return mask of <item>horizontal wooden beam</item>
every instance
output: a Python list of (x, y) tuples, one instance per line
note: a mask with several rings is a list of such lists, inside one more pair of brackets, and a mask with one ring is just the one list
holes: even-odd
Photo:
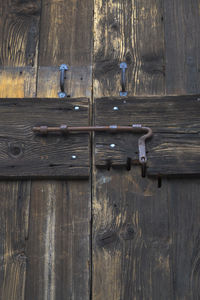
[[(153, 131), (153, 135), (152, 139), (147, 141), (147, 146), (148, 166), (147, 171), (148, 175), (195, 175), (200, 174), (200, 95), (188, 95), (189, 96), (145, 97), (111, 98), (104, 98), (96, 99), (95, 106), (95, 125), (101, 126), (108, 125), (120, 125), (127, 126), (133, 124), (139, 124), (150, 127)], [(130, 164), (138, 164), (138, 142), (139, 134), (124, 133), (120, 134), (116, 133), (110, 134), (97, 133), (95, 139), (95, 164), (102, 167), (109, 166), (118, 166), (123, 165), (130, 169)]]
[(70, 126), (89, 126), (89, 112), (88, 99), (84, 98), (76, 99), (68, 99), (63, 100), (57, 99), (0, 99), (0, 177), (18, 178), (31, 177), (42, 177), (84, 178), (89, 176), (90, 168), (90, 163), (89, 159), (90, 155), (89, 138), (89, 134), (72, 134), (68, 135), (56, 134), (46, 135), (35, 134), (32, 130), (34, 126), (59, 126), (62, 124), (66, 124)]

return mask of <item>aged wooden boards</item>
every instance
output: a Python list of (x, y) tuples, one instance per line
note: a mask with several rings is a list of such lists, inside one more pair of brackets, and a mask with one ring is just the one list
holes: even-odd
[(90, 171), (90, 164), (89, 159), (90, 155), (89, 134), (70, 134), (66, 135), (60, 134), (41, 135), (33, 132), (33, 126), (60, 126), (63, 124), (70, 126), (85, 126), (89, 125), (89, 112), (88, 99), (82, 98), (78, 99), (69, 99), (65, 100), (53, 99), (2, 99), (0, 103), (0, 112), (1, 116), (0, 123), (0, 177), (15, 177), (25, 178), (30, 177), (32, 178), (41, 177), (45, 178), (50, 177), (63, 177), (67, 178), (80, 177), (89, 177)]
[[(106, 135), (96, 135), (97, 147), (93, 147), (91, 162), (93, 167), (90, 180), (9, 180), (0, 182), (0, 255), (1, 259), (0, 278), (0, 299), (5, 300), (90, 300), (161, 300), (188, 300), (199, 299), (199, 251), (200, 237), (199, 178), (164, 178), (158, 182), (156, 178), (151, 177), (141, 178), (139, 165), (127, 169), (126, 153), (133, 154), (125, 143), (135, 143), (137, 137), (116, 135)], [(136, 112), (128, 110), (120, 119), (118, 110), (109, 114), (113, 97), (118, 97), (121, 89), (119, 62), (127, 62), (127, 89), (129, 97), (157, 95), (163, 100), (162, 95), (200, 94), (200, 77), (199, 66), (200, 58), (199, 35), (200, 21), (199, 0), (70, 0), (6, 1), (0, 0), (0, 98), (57, 97), (59, 89), (59, 64), (64, 63), (69, 65), (65, 84), (67, 93), (74, 97), (86, 97), (98, 107), (98, 98), (104, 97), (108, 112), (104, 111), (104, 121), (98, 113), (95, 118), (98, 123), (142, 122)], [(176, 122), (172, 128), (163, 126), (166, 116), (162, 109), (163, 117), (154, 128), (155, 136), (148, 144), (149, 173), (166, 172), (169, 165), (174, 176), (177, 172), (176, 166), (187, 175), (191, 173), (191, 163), (197, 176), (194, 153), (199, 150), (197, 124), (198, 110), (189, 108), (187, 102), (182, 98), (184, 104), (178, 116), (167, 106), (163, 105)], [(95, 167), (95, 158), (100, 167), (107, 162), (103, 153), (109, 158), (115, 153), (110, 169)], [(154, 117), (151, 97), (145, 100), (146, 111)], [(162, 153), (162, 170), (156, 159)], [(111, 151), (110, 142), (120, 146)], [(120, 111), (129, 105), (122, 105), (117, 99)], [(180, 142), (183, 137), (188, 144), (187, 148)], [(135, 119), (125, 119), (127, 113)], [(90, 113), (90, 125), (95, 116)], [(160, 123), (162, 131), (155, 131)], [(150, 123), (153, 127), (153, 120), (149, 116)], [(159, 114), (158, 104), (155, 114)], [(178, 119), (181, 127), (176, 127)], [(174, 146), (177, 153), (173, 157)], [(171, 134), (175, 127), (177, 133)]]
[[(132, 136), (123, 137), (114, 133), (112, 137), (99, 134), (96, 137), (96, 145), (93, 149), (99, 164), (105, 168), (96, 168), (94, 173), (93, 198), (93, 278), (92, 299), (97, 300), (105, 299), (114, 300), (130, 299), (139, 300), (154, 299), (171, 300), (191, 300), (199, 298), (199, 213), (199, 178), (170, 179), (165, 178), (161, 181), (149, 177), (142, 180), (139, 166), (126, 167), (126, 151), (130, 151), (131, 147), (126, 148), (126, 142), (133, 147), (136, 141)], [(119, 63), (124, 61), (128, 64), (127, 75), (127, 89), (129, 97), (145, 96), (156, 95), (161, 98), (165, 95), (200, 94), (199, 75), (199, 63), (200, 59), (199, 34), (200, 22), (199, 1), (175, 0), (131, 0), (119, 0), (115, 1), (107, 0), (96, 0), (94, 10), (94, 94), (96, 110), (98, 106), (98, 98), (107, 97), (107, 103), (113, 97), (118, 97), (121, 89)], [(186, 122), (188, 132), (180, 132), (173, 137), (171, 131), (166, 132), (166, 142), (163, 138), (162, 146), (155, 149), (158, 156), (165, 148), (167, 156), (172, 154), (172, 147), (176, 149), (175, 165), (188, 173), (188, 153), (192, 159), (191, 149), (199, 149), (198, 135), (199, 131), (193, 135), (189, 128), (196, 124), (187, 122), (194, 116), (198, 117), (194, 109), (184, 115), (184, 109), (191, 109), (185, 104), (182, 108), (181, 124)], [(98, 124), (108, 123), (117, 124), (124, 122), (128, 125), (132, 123), (144, 123), (136, 112), (126, 110), (126, 104), (122, 105), (119, 99), (118, 106), (126, 112), (121, 121), (120, 111), (112, 110), (113, 105), (105, 104), (109, 110), (104, 110), (105, 120), (97, 115)], [(103, 148), (110, 160), (114, 151), (110, 147), (111, 142), (120, 145), (114, 148), (115, 158), (105, 170), (106, 159), (103, 153)], [(149, 112), (149, 121), (154, 117), (154, 107), (147, 105)], [(161, 131), (158, 139), (156, 135), (147, 145), (148, 151), (151, 144), (160, 140)], [(183, 135), (189, 143), (184, 150), (181, 141)], [(162, 165), (167, 168), (167, 160), (162, 159)], [(166, 119), (164, 113), (162, 122)], [(180, 163), (178, 154), (181, 154)], [(152, 154), (149, 150), (148, 157)], [(134, 119), (128, 119), (132, 115)]]
[[(31, 181), (23, 180), (9, 180), (0, 182), (0, 199), (1, 207), (0, 230), (0, 255), (1, 259), (0, 280), (0, 299), (5, 300), (30, 300), (35, 299), (39, 300), (70, 299), (90, 299), (90, 252), (91, 186), (89, 180), (44, 180), (36, 179)], [(2, 1), (0, 3), (0, 43), (1, 47), (0, 62), (0, 97), (18, 98), (37, 97), (58, 97), (59, 88), (59, 65), (64, 62), (70, 66), (70, 70), (67, 74), (66, 89), (70, 96), (91, 98), (92, 75), (92, 35), (93, 1), (88, 0), (30, 1)], [(81, 150), (82, 157), (88, 159)], [(50, 144), (55, 143), (55, 136)], [(80, 54), (84, 48), (84, 54)]]
[[(95, 124), (99, 126), (116, 124), (125, 126), (135, 124), (140, 124), (152, 128), (153, 132), (153, 137), (146, 142), (148, 154), (148, 175), (196, 175), (200, 174), (200, 141), (200, 97), (197, 95), (189, 96), (157, 97), (109, 98), (95, 99)], [(138, 140), (141, 135), (129, 133), (108, 134), (102, 133), (95, 136), (95, 164), (98, 166), (115, 166), (126, 165), (129, 169), (132, 162), (138, 163)], [(110, 147), (113, 143), (115, 147)]]

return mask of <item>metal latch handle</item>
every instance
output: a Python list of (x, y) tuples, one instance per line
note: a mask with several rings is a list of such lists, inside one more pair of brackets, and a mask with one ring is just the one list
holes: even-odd
[(33, 131), (36, 133), (47, 134), (53, 132), (58, 132), (68, 134), (66, 133), (77, 132), (131, 132), (136, 133), (145, 132), (146, 134), (139, 138), (138, 142), (139, 156), (139, 161), (142, 166), (142, 176), (145, 177), (146, 167), (147, 162), (146, 147), (145, 143), (147, 139), (149, 139), (153, 134), (152, 129), (148, 127), (143, 126), (139, 124), (134, 124), (131, 126), (119, 126), (115, 125), (105, 126), (97, 126), (75, 127), (71, 127), (64, 124), (59, 127), (53, 127), (43, 126), (33, 127)]
[(66, 64), (62, 64), (60, 67), (60, 90), (61, 90), (58, 94), (59, 97), (62, 98), (67, 97), (67, 93), (65, 91), (64, 84), (65, 74), (68, 69), (68, 66)]

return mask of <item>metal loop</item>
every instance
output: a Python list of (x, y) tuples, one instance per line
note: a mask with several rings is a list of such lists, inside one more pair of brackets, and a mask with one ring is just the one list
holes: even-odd
[(123, 63), (120, 63), (120, 68), (122, 69), (121, 78), (121, 84), (122, 90), (120, 92), (120, 96), (127, 96), (126, 85), (126, 72), (127, 64), (125, 62), (121, 62)]
[(62, 98), (67, 97), (67, 92), (66, 94), (64, 86), (65, 72), (68, 70), (68, 66), (66, 64), (62, 64), (60, 67), (60, 90), (61, 90), (58, 94), (59, 97)]

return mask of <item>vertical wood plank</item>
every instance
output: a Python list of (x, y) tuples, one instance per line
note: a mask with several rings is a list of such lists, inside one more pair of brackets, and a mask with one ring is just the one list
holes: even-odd
[(29, 208), (30, 198), (30, 188), (31, 186), (30, 181), (24, 182), (17, 181), (13, 182), (0, 181), (0, 210), (1, 214), (0, 219), (0, 241), (1, 239), (0, 248), (1, 263), (0, 274), (0, 297), (2, 300), (6, 299), (19, 300), (24, 299), (27, 263), (26, 244), (28, 237)]
[[(110, 171), (96, 169), (94, 173), (93, 202), (93, 300), (108, 299), (118, 300), (125, 299), (172, 299), (172, 295), (170, 267), (170, 242), (169, 235), (167, 187), (158, 190), (156, 179), (141, 178), (141, 171), (139, 167), (132, 167), (130, 171), (124, 169), (120, 170), (111, 167)], [(165, 73), (163, 8), (162, 1), (155, 0), (151, 1), (140, 0), (124, 1), (97, 1), (95, 2), (94, 65), (94, 97), (109, 96), (118, 96), (121, 87), (120, 83), (119, 62), (126, 61), (128, 66), (127, 77), (128, 96), (140, 95), (165, 94)]]
[(91, 96), (92, 78), (92, 61), (93, 39), (92, 31), (93, 21), (93, 0), (81, 0), (69, 0), (71, 1), (64, 0), (58, 1), (50, 0), (44, 0), (42, 6), (41, 32), (40, 41), (39, 71), (38, 84), (38, 96), (43, 97), (57, 97), (60, 89), (59, 84), (59, 66), (64, 63), (69, 66), (69, 71), (67, 71), (66, 76), (65, 85), (67, 93), (73, 97)]
[(168, 0), (164, 2), (165, 37), (166, 57), (166, 92), (170, 94), (200, 93), (200, 44), (199, 40), (200, 30), (200, 5), (198, 0), (189, 1), (175, 0)]
[[(173, 285), (173, 297), (178, 300), (187, 299), (197, 299), (200, 297), (199, 288), (199, 233), (200, 229), (199, 222), (200, 215), (199, 204), (199, 191), (200, 179), (178, 178), (180, 179), (171, 179), (167, 181), (168, 188), (169, 208), (170, 239), (172, 244), (171, 249), (170, 262), (170, 266)], [(199, 66), (200, 62), (200, 45), (199, 41), (200, 27), (200, 10), (199, 1), (180, 1), (168, 0), (164, 2), (165, 37), (166, 53), (166, 92), (170, 94), (185, 94), (190, 93), (198, 94), (200, 91), (199, 79), (200, 80)]]
[(183, 300), (184, 299), (197, 299), (200, 297), (199, 284), (200, 268), (199, 270), (200, 247), (200, 227), (199, 223), (200, 211), (200, 180), (197, 178), (186, 178), (182, 179), (170, 179), (163, 181), (163, 185), (166, 185), (168, 190), (169, 212), (169, 222), (171, 246), (170, 265), (171, 274), (173, 286), (173, 299)]
[[(34, 97), (36, 93), (37, 58), (38, 50), (39, 32), (40, 10), (40, 1), (29, 1), (25, 3), (24, 1), (0, 1), (0, 79), (1, 83), (0, 88), (0, 97)], [(0, 249), (1, 264), (0, 275), (0, 298), (3, 300), (10, 299), (14, 300), (25, 299), (25, 289), (27, 265), (27, 260), (26, 245), (28, 238), (29, 210), (31, 182), (29, 181), (0, 181), (1, 208), (0, 229), (1, 244)]]
[(40, 1), (29, 1), (25, 3), (22, 1), (2, 1), (0, 3), (0, 47), (1, 51), (0, 58), (0, 78), (1, 82), (0, 89), (0, 97), (34, 97), (36, 93), (37, 57), (38, 53), (38, 42), (40, 14)]
[[(51, 300), (78, 299), (88, 300), (90, 296), (89, 280), (90, 276), (90, 228), (91, 206), (91, 190), (89, 181), (52, 181), (34, 181), (31, 191), (30, 228), (31, 235), (27, 249), (30, 259), (28, 267), (28, 274), (26, 288), (26, 299)], [(82, 96), (91, 97), (92, 75), (92, 35), (93, 1), (89, 0), (79, 1), (53, 0), (49, 1), (43, 0), (42, 5), (38, 77), (37, 84), (37, 97), (58, 97), (59, 85), (59, 65), (65, 63), (69, 65), (70, 69), (66, 74), (65, 86), (68, 93), (72, 96), (80, 97)]]
[(163, 7), (162, 6), (162, 1), (155, 0), (149, 1), (144, 0), (140, 1), (136, 0), (126, 1), (119, 0), (115, 1), (109, 0), (95, 0), (94, 15), (94, 93), (95, 97), (110, 96), (118, 96), (121, 89), (121, 71), (119, 67), (120, 62), (124, 61), (128, 64), (127, 75), (127, 85), (128, 95), (151, 94), (163, 94), (165, 82), (164, 47)]
[(145, 179), (141, 178), (141, 174), (140, 169), (135, 168), (128, 171), (115, 169), (108, 171), (103, 171), (97, 170), (97, 174), (93, 199), (93, 210), (94, 214), (93, 231), (93, 299), (116, 299), (171, 299), (170, 278), (169, 253), (170, 248), (168, 214), (167, 188), (158, 189), (155, 180)]
[(27, 273), (26, 299), (70, 299), (71, 296), (75, 299), (89, 299), (89, 284), (88, 280), (89, 272), (89, 227), (90, 211), (89, 207), (90, 193), (88, 186), (88, 181), (40, 181), (35, 181), (32, 183), (31, 196), (31, 206), (29, 240), (27, 251), (29, 258)]

